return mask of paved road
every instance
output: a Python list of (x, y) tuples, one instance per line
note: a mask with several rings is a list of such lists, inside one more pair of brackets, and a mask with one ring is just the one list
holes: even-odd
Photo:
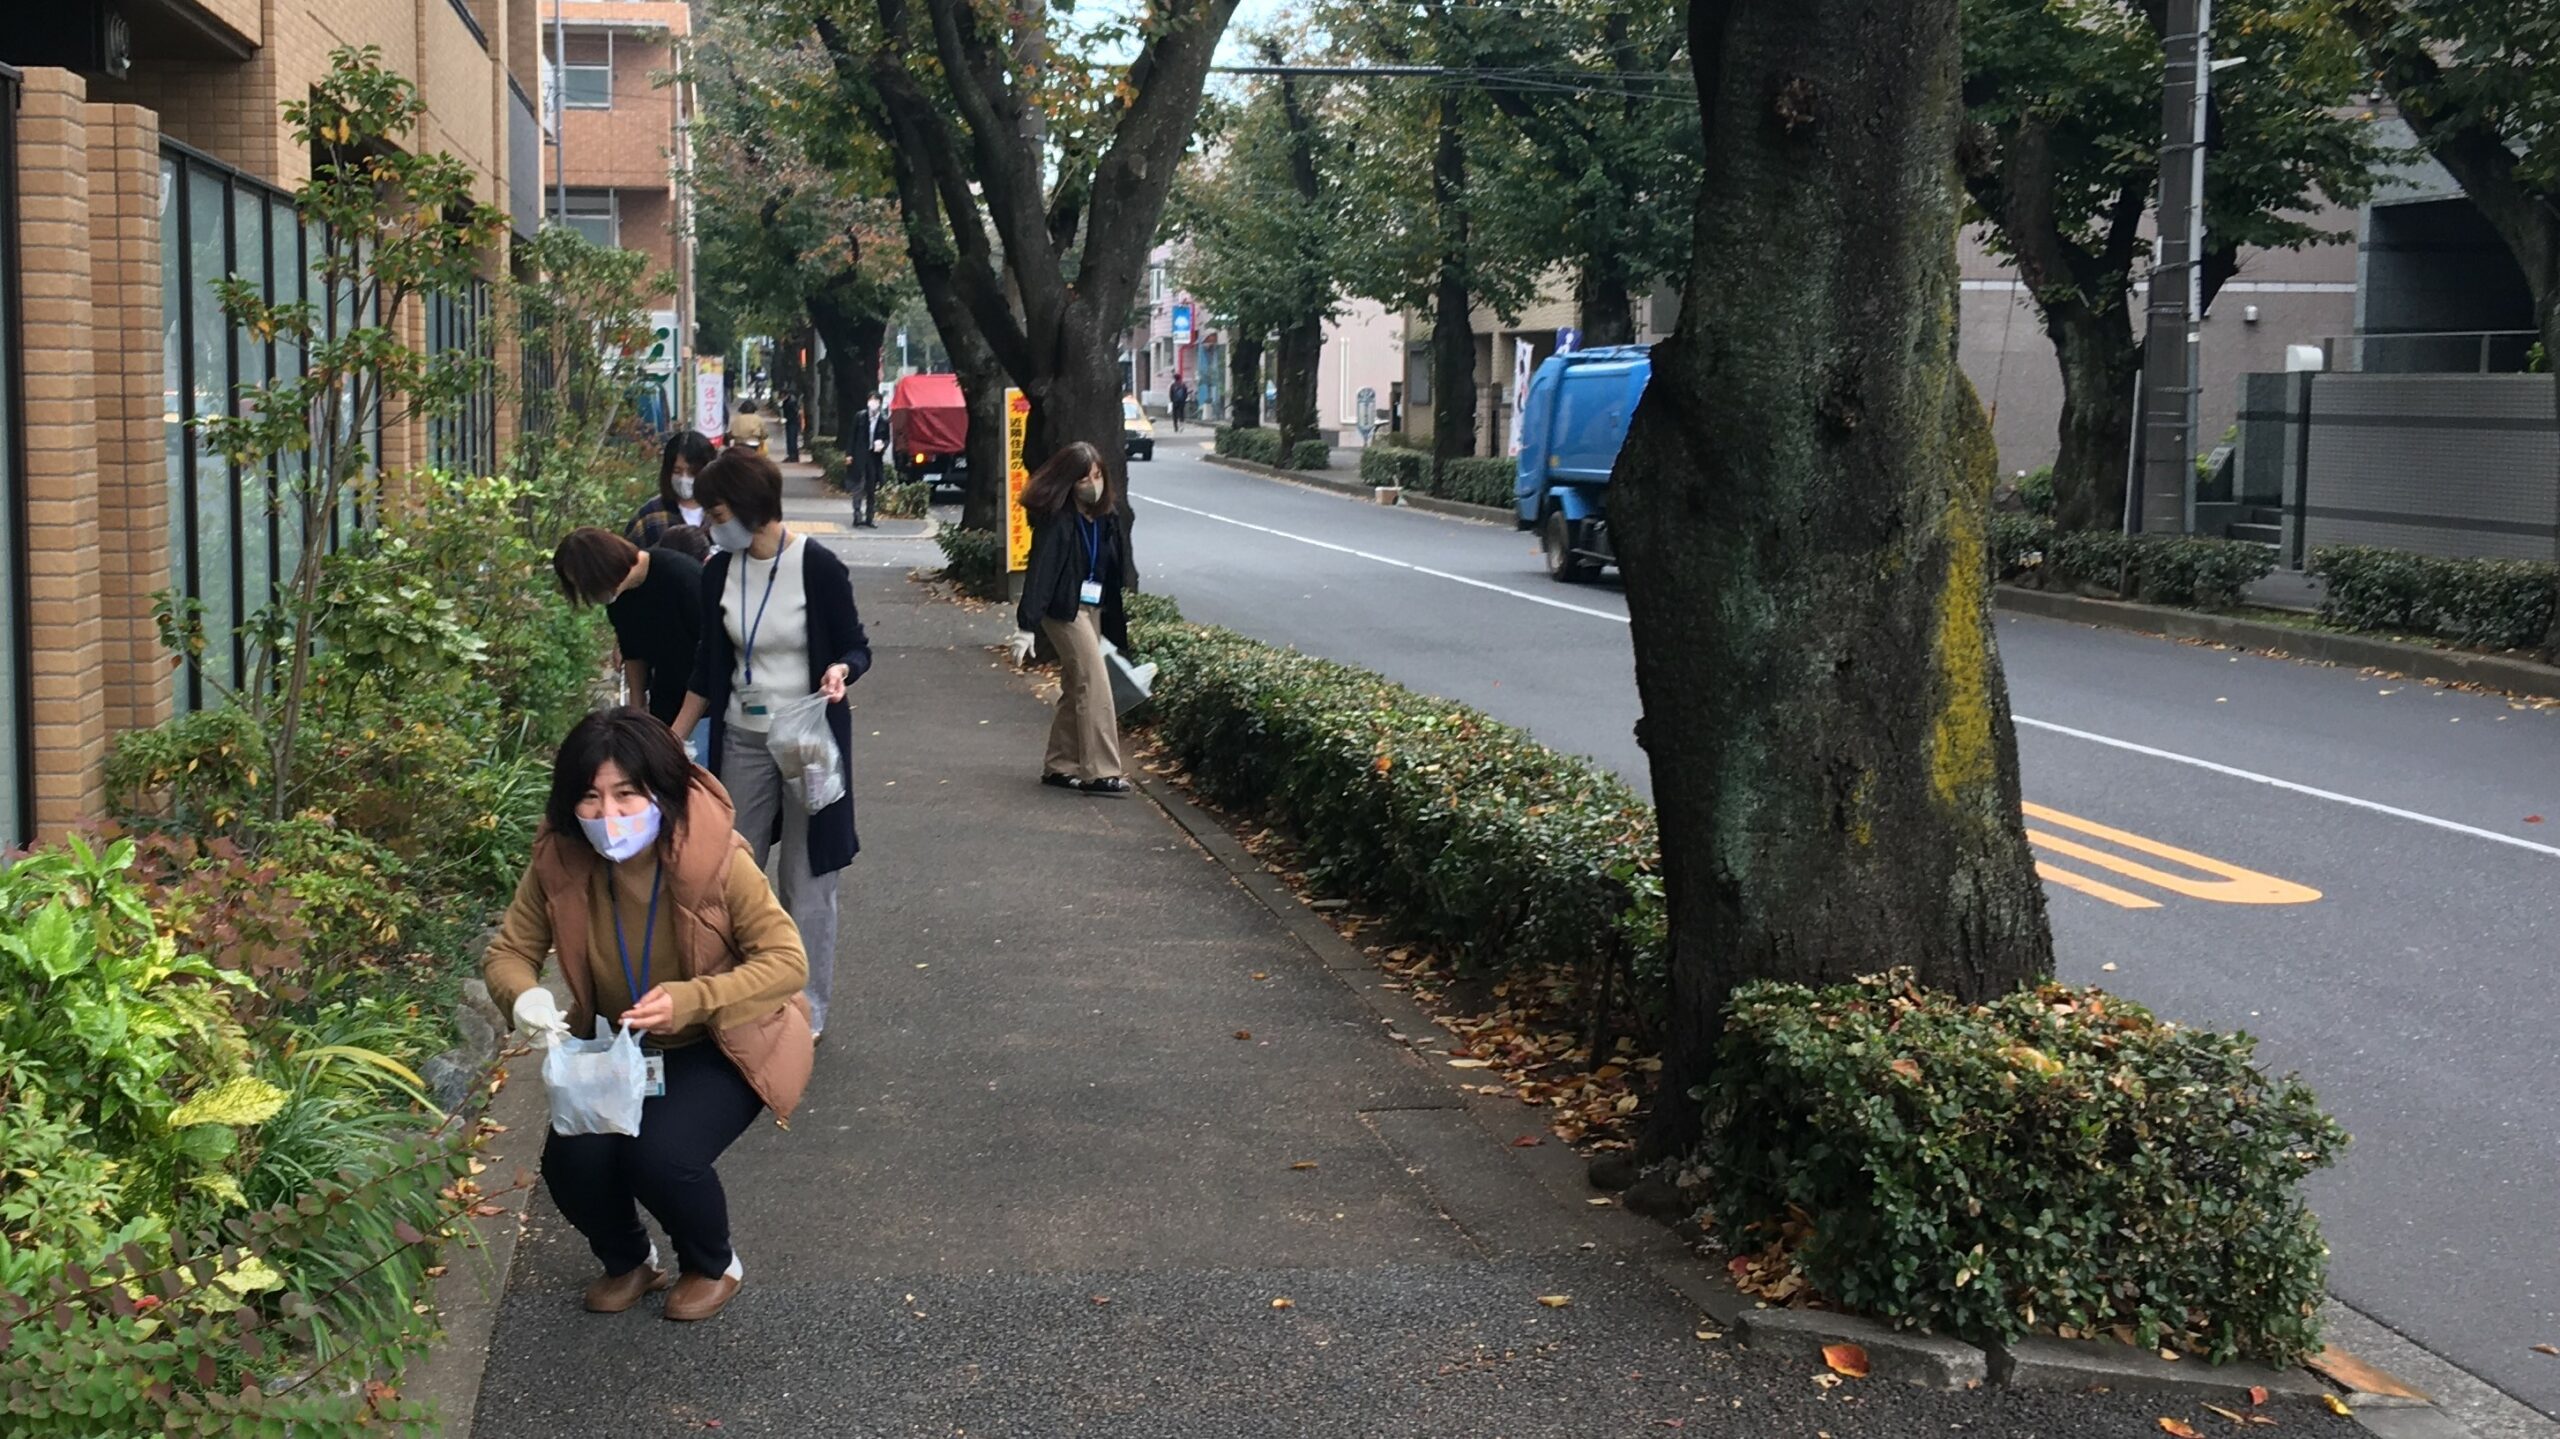
[[(2356, 1139), (2346, 1161), (2318, 1187), (2340, 1298), (2546, 1413), (2560, 1413), (2560, 1363), (2528, 1348), (2560, 1341), (2560, 1136), (2550, 1117), (2560, 1077), (2545, 1001), (2559, 927), (2551, 895), (2560, 873), (2560, 711), (2520, 708), (2503, 699), (2007, 615), (1998, 630), (2020, 724), (2023, 779), (2050, 884), (2063, 976), (2110, 986), (2181, 1020), (2254, 1031), (2270, 1067), (2302, 1070)], [(1469, 702), (1645, 786), (1623, 596), (1613, 585), (1558, 587), (1543, 576), (1529, 535), (1373, 505), (1219, 469), (1169, 445), (1155, 464), (1134, 466), (1140, 556), (1153, 586), (1177, 596), (1189, 616), (1385, 672), (1414, 688)]]

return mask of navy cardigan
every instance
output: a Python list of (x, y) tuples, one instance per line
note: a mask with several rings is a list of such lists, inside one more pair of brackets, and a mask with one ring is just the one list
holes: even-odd
[[(826, 670), (839, 662), (849, 667), (849, 683), (861, 679), (873, 662), (866, 632), (859, 617), (848, 568), (824, 545), (805, 538), (803, 582), (808, 606), (809, 692), (815, 693)], [(703, 579), (704, 618), (690, 690), (704, 698), (709, 716), (724, 716), (732, 693), (738, 660), (724, 616), (733, 552), (722, 551), (705, 564)], [(851, 784), (851, 740), (849, 707), (841, 702), (827, 706), (827, 720), (841, 752), (847, 795), (810, 817), (808, 841), (812, 872), (826, 874), (847, 866), (859, 851)], [(713, 730), (711, 768), (717, 774), (730, 727), (722, 723)]]

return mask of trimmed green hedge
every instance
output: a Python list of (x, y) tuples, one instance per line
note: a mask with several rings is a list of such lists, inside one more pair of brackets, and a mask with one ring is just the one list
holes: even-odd
[(935, 538), (946, 559), (944, 574), (964, 589), (977, 594), (1001, 594), (1004, 586), (1004, 533), (993, 530), (972, 530), (946, 523), (936, 531)]
[(1763, 983), (1736, 994), (1706, 1097), (1711, 1208), (1737, 1249), (1768, 1243), (1797, 1212), (1815, 1217), (1795, 1263), (1819, 1294), (1850, 1310), (1980, 1341), (2016, 1338), (2053, 1324), (2092, 1334), (2127, 1325), (2144, 1348), (2174, 1345), (2219, 1361), (2246, 1355), (2283, 1364), (2317, 1351), (2326, 1251), (2301, 1185), (2335, 1158), (2346, 1138), (2295, 1078), (2271, 1079), (2255, 1067), (2253, 1039), (2165, 1024), (2128, 1000), (2053, 984), (1973, 1007), (1913, 988), (1901, 973), (1820, 991)]
[(2128, 535), (2099, 531), (2064, 531), (2052, 535), (2044, 550), (2044, 564), (2067, 581), (2112, 591), (2121, 597), (2152, 603), (2218, 608), (2237, 604), (2246, 585), (2272, 572), (2276, 555), (2268, 546), (2230, 540), (2176, 535)]
[(1188, 769), (1199, 792), (1213, 803), (1279, 823), (1297, 837), (1318, 884), (1390, 910), (1405, 932), (1455, 948), (1473, 969), (1496, 971), (1592, 961), (1620, 947), (1648, 1020), (1658, 1017), (1665, 981), (1657, 844), (1652, 809), (1616, 778), (1465, 707), (1405, 690), (1371, 673), (1262, 644), (1225, 630), (1187, 626), (1159, 601), (1132, 610), (1132, 647), (1163, 667), (1151, 709), (1154, 731)]
[(1359, 465), (1360, 479), (1373, 486), (1394, 486), (1426, 494), (1430, 468), (1430, 456), (1420, 451), (1374, 444), (1362, 450)]
[(1331, 450), (1324, 440), (1310, 439), (1299, 442), (1288, 456), (1288, 468), (1303, 471), (1327, 470), (1331, 468)]
[(1509, 508), (1516, 503), (1517, 463), (1510, 457), (1494, 458), (1461, 458), (1442, 462), (1431, 492), (1436, 498), (1497, 508)]
[(1246, 461), (1276, 466), (1281, 462), (1280, 439), (1277, 430), (1261, 427), (1220, 426), (1214, 433), (1215, 453)]
[(2352, 629), (2426, 633), (2490, 649), (2534, 649), (2546, 642), (2560, 598), (2560, 566), (2537, 561), (2442, 558), (2374, 547), (2325, 547), (2314, 552), (2309, 571), (2326, 582), (2322, 618)]

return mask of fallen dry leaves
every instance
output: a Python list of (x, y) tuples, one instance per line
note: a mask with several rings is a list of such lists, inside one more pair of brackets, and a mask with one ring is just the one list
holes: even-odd
[(2342, 1417), (2353, 1417), (2354, 1411), (2345, 1401), (2335, 1394), (2323, 1394), (2322, 1398), (2325, 1405), (2333, 1414)]
[(2202, 1439), (2200, 1432), (2184, 1421), (2178, 1418), (2163, 1416), (2157, 1420), (2159, 1427), (2165, 1432), (2179, 1439)]
[(1558, 1294), (1539, 1296), (1537, 1302), (1543, 1306), (1550, 1308), (1560, 1308), (1569, 1307), (1572, 1301), (1570, 1295)]
[(1870, 1371), (1868, 1355), (1863, 1347), (1855, 1344), (1842, 1343), (1824, 1346), (1821, 1352), (1826, 1366), (1833, 1372), (1847, 1378), (1866, 1378)]

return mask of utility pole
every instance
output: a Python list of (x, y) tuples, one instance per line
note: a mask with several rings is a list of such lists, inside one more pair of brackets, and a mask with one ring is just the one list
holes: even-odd
[(2142, 460), (2138, 502), (2128, 502), (2127, 528), (2144, 532), (2183, 533), (2191, 529), (2197, 399), (2200, 386), (2201, 294), (2207, 120), (2211, 73), (2210, 34), (2212, 0), (2169, 0), (2165, 51), (2161, 167), (2155, 259), (2150, 275), (2140, 411)]

